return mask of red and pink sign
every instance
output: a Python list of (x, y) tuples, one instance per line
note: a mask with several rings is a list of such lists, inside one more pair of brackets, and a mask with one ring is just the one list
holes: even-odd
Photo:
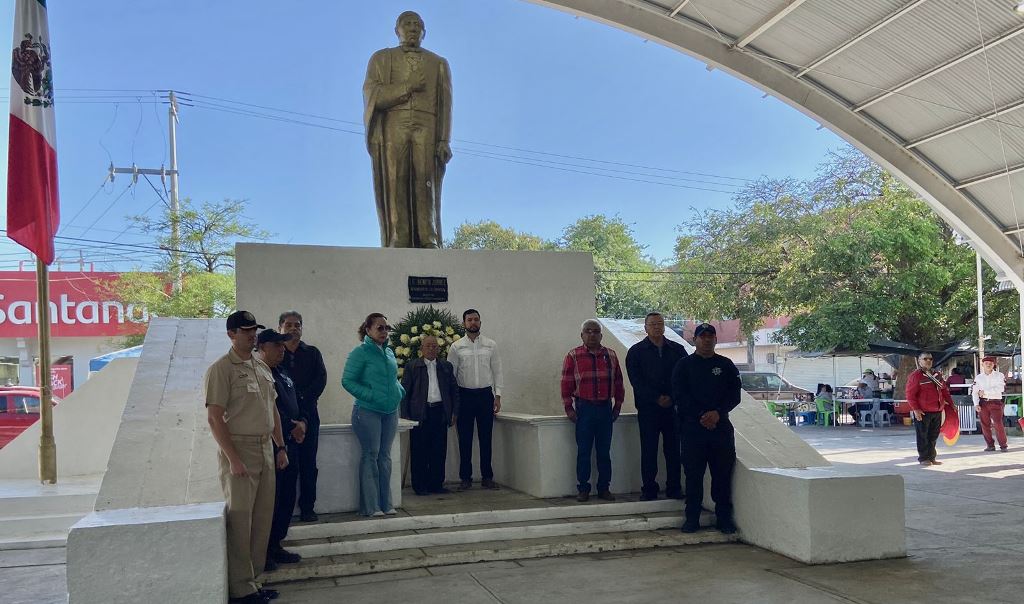
[[(144, 306), (113, 299), (110, 284), (119, 278), (119, 273), (107, 272), (50, 272), (50, 313), (52, 337), (83, 337), (132, 335), (145, 333), (150, 315)], [(20, 337), (33, 338), (37, 336), (38, 315), (35, 273), (26, 271), (0, 271), (0, 338)]]

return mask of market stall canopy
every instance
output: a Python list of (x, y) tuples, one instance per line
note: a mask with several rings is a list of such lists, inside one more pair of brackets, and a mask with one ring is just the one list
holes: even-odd
[(109, 353), (90, 359), (89, 366), (89, 371), (94, 372), (100, 370), (114, 359), (120, 358), (141, 357), (143, 346), (139, 345), (132, 347)]
[(869, 343), (866, 349), (857, 349), (841, 346), (837, 346), (827, 350), (800, 353), (798, 356), (810, 358), (831, 357), (860, 357), (864, 356), (887, 357), (893, 355), (918, 356), (922, 349), (913, 345), (890, 340), (880, 339)]

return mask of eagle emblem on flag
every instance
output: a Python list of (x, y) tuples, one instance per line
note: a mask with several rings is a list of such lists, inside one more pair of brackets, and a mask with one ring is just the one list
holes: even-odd
[(31, 34), (25, 34), (25, 38), (12, 50), (12, 72), (13, 78), (25, 94), (24, 101), (26, 105), (48, 108), (53, 104), (53, 93), (52, 70), (50, 59), (50, 49), (41, 39), (37, 39)]

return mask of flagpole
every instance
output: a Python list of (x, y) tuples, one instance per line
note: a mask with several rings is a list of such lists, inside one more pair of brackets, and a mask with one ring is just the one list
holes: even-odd
[(39, 476), (42, 483), (53, 484), (57, 483), (56, 448), (53, 433), (52, 410), (50, 335), (50, 317), (48, 271), (47, 265), (41, 260), (37, 258), (36, 276), (37, 288), (39, 353), (40, 420), (41, 430), (39, 453)]

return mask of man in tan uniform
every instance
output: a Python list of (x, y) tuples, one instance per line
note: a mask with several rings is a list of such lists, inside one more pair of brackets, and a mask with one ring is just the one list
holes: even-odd
[(253, 315), (246, 311), (237, 311), (226, 318), (227, 334), (232, 343), (230, 350), (208, 368), (204, 381), (205, 399), (211, 431), (219, 447), (218, 457), (220, 478), (226, 501), (226, 516), (229, 596), (232, 603), (262, 604), (277, 595), (271, 590), (262, 590), (256, 578), (264, 569), (275, 500), (275, 468), (282, 469), (289, 464), (276, 404), (276, 394), (272, 371), (252, 354), (259, 326)]

